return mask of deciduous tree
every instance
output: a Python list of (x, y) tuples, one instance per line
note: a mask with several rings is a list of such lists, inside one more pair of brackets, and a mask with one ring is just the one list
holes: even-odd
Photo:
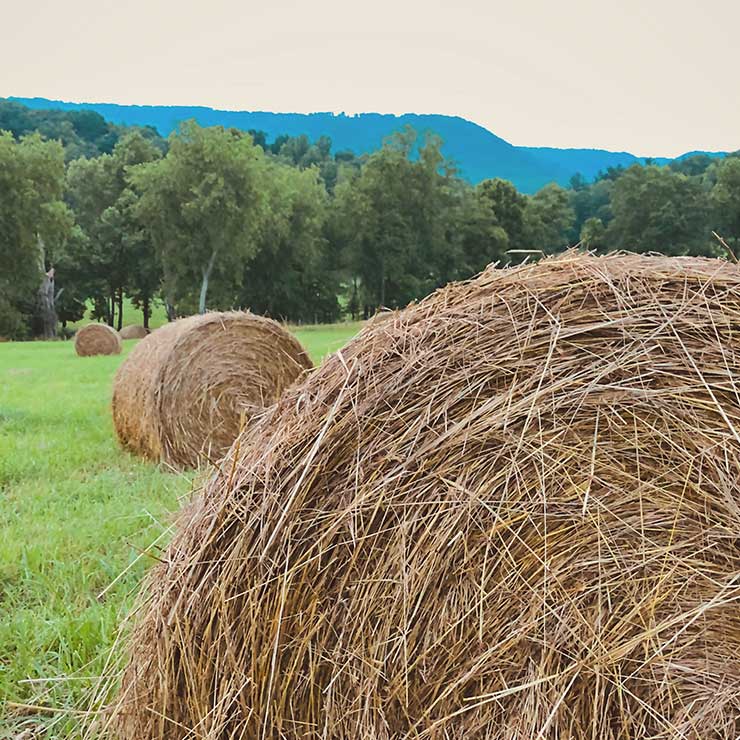
[[(92, 299), (98, 307), (103, 307), (103, 316), (110, 325), (121, 327), (123, 319), (123, 291), (136, 289), (136, 275), (147, 285), (160, 280), (153, 260), (153, 248), (143, 234), (134, 206), (138, 197), (128, 183), (128, 170), (134, 166), (160, 159), (160, 150), (138, 132), (132, 132), (123, 137), (115, 146), (112, 153), (91, 159), (79, 159), (69, 164), (67, 175), (67, 198), (84, 233), (86, 247), (79, 255), (85, 267), (85, 283), (90, 293), (87, 297)], [(156, 272), (148, 282), (139, 268), (142, 263)], [(148, 260), (141, 253), (148, 247), (152, 254)]]
[(524, 214), (524, 226), (525, 242), (530, 249), (539, 250), (547, 254), (551, 254), (567, 248), (569, 241), (569, 235), (575, 219), (575, 215), (567, 191), (554, 183), (544, 187), (534, 195), (528, 198)]
[(259, 313), (289, 321), (330, 322), (339, 318), (338, 291), (338, 264), (332, 264), (328, 253), (324, 227), (327, 215), (328, 197), (317, 167), (300, 170), (278, 163), (270, 165), (267, 190), (269, 214), (261, 231), (259, 247), (253, 259), (246, 264), (243, 288), (239, 295), (238, 304)]
[(524, 215), (527, 203), (527, 197), (518, 192), (516, 188), (511, 182), (498, 178), (482, 181), (475, 187), (481, 205), (489, 209), (498, 225), (506, 232), (508, 249), (518, 249), (527, 248), (524, 219)]
[(169, 151), (164, 159), (131, 169), (131, 182), (141, 195), (137, 213), (157, 249), (164, 269), (165, 291), (170, 303), (177, 301), (196, 306), (202, 314), (208, 305), (209, 285), (214, 282), (227, 293), (233, 294), (242, 277), (245, 265), (254, 255), (259, 245), (259, 235), (266, 213), (266, 162), (263, 150), (253, 144), (251, 137), (218, 128), (202, 128), (192, 121), (183, 124), (178, 132), (170, 137)]
[[(10, 133), (0, 132), (0, 334), (19, 336), (30, 331), (31, 318), (38, 308), (39, 290), (47, 281), (47, 271), (53, 267), (53, 252), (59, 252), (71, 231), (73, 222), (70, 213), (61, 199), (64, 179), (64, 154), (61, 145), (55, 142), (44, 142), (39, 135), (26, 136), (18, 143)], [(55, 328), (47, 321), (46, 333), (53, 335)]]
[(420, 140), (411, 128), (386, 141), (382, 149), (370, 156), (358, 174), (339, 182), (336, 190), (337, 232), (342, 233), (348, 253), (350, 272), (358, 277), (366, 313), (380, 306), (397, 307), (423, 295), (439, 285), (451, 259), (451, 252), (459, 242), (450, 229), (450, 219), (457, 202), (452, 180), (454, 174), (441, 153), (441, 140), (429, 135)]
[(706, 253), (710, 238), (708, 219), (708, 203), (706, 194), (699, 181), (664, 167), (634, 165), (624, 172), (614, 183), (611, 200), (611, 208), (614, 217), (607, 230), (606, 238), (608, 247), (640, 252), (659, 251), (670, 254), (697, 254)]
[(734, 248), (737, 254), (740, 250), (740, 157), (729, 157), (717, 165), (716, 172), (716, 183), (711, 193), (712, 219), (714, 230), (719, 232), (724, 239)]

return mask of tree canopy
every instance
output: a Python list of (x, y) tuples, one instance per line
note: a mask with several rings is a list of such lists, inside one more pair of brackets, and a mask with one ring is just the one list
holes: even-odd
[(64, 156), (62, 146), (55, 142), (46, 142), (37, 134), (25, 137), (18, 142), (7, 132), (0, 132), (0, 335), (23, 336), (30, 331), (29, 322), (34, 314), (36, 292), (50, 261), (61, 254), (74, 226), (73, 217), (62, 199), (64, 184)]
[(140, 300), (143, 306), (152, 298), (158, 286), (160, 275), (151, 239), (137, 216), (138, 196), (129, 181), (129, 170), (136, 165), (159, 160), (161, 151), (139, 132), (130, 132), (118, 141), (111, 152), (92, 159), (81, 158), (70, 163), (67, 169), (67, 200), (74, 212), (84, 235), (75, 252), (78, 260), (68, 268), (77, 270), (79, 280), (84, 274), (86, 294), (96, 305), (95, 313), (113, 325), (118, 305), (118, 328), (122, 321), (121, 307), (124, 291)]
[(0, 335), (32, 336), (41, 326), (39, 296), (43, 295), (62, 323), (80, 318), (84, 311), (120, 327), (125, 295), (144, 311), (145, 324), (156, 300), (165, 303), (170, 317), (215, 308), (245, 308), (293, 322), (319, 322), (370, 315), (380, 307), (401, 307), (451, 280), (468, 278), (491, 263), (508, 264), (577, 245), (596, 252), (617, 249), (715, 255), (721, 252), (710, 232), (717, 231), (735, 251), (740, 249), (740, 155), (717, 159), (700, 154), (663, 167), (652, 164), (610, 168), (591, 182), (576, 173), (567, 189), (551, 183), (530, 197), (503, 179), (485, 180), (473, 188), (443, 155), (441, 139), (432, 132), (399, 131), (369, 156), (333, 150), (329, 137), (280, 136), (271, 141), (264, 132), (202, 127), (187, 121), (164, 142), (153, 131), (112, 126), (96, 114), (34, 111), (0, 100), (0, 154)]
[(171, 138), (167, 155), (161, 159), (131, 169), (130, 179), (140, 198), (135, 211), (147, 230), (160, 255), (164, 271), (165, 293), (169, 300), (192, 308), (192, 283), (200, 281), (197, 309), (202, 313), (206, 310), (209, 285), (212, 279), (223, 293), (238, 288), (242, 273), (240, 268), (256, 254), (262, 224), (267, 216), (266, 179), (266, 162), (263, 151), (254, 145), (250, 136), (214, 128), (204, 129), (188, 121)]
[(90, 110), (35, 110), (11, 100), (0, 100), (0, 130), (9, 131), (17, 140), (32, 133), (38, 133), (46, 139), (59, 141), (63, 145), (66, 160), (70, 161), (81, 157), (95, 157), (101, 154), (111, 153), (119, 139), (134, 128), (162, 151), (166, 144), (153, 127), (131, 127), (117, 126), (108, 122), (99, 114)]

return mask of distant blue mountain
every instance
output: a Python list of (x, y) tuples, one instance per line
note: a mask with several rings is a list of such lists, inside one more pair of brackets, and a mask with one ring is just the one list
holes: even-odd
[[(434, 131), (444, 139), (444, 153), (457, 164), (461, 175), (474, 183), (488, 178), (499, 177), (512, 181), (521, 192), (532, 193), (552, 181), (565, 186), (573, 175), (579, 171), (587, 180), (609, 167), (626, 166), (646, 160), (625, 152), (615, 152), (593, 149), (565, 149), (515, 146), (480, 126), (462, 118), (442, 115), (416, 114), (399, 115), (368, 113), (353, 115), (326, 113), (307, 114), (216, 110), (205, 107), (173, 106), (142, 106), (99, 103), (73, 103), (37, 98), (11, 97), (16, 101), (34, 109), (89, 109), (97, 112), (113, 123), (126, 125), (153, 126), (165, 137), (184, 120), (194, 119), (202, 126), (218, 125), (246, 130), (252, 129), (265, 131), (270, 141), (282, 134), (293, 136), (304, 134), (314, 140), (325, 134), (332, 139), (334, 152), (349, 149), (359, 154), (375, 151), (389, 134), (411, 124), (417, 131)], [(667, 158), (655, 158), (655, 162), (661, 164), (669, 162)], [(724, 153), (707, 153), (714, 157)]]

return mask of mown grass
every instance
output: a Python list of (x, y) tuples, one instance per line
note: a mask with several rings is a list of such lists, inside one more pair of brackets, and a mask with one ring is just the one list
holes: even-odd
[[(142, 554), (154, 543), (165, 544), (174, 513), (193, 488), (193, 475), (173, 474), (121, 451), (116, 444), (109, 409), (111, 382), (114, 371), (136, 342), (126, 341), (123, 356), (77, 358), (71, 342), (0, 344), (0, 738), (12, 737), (27, 728), (45, 728), (44, 738), (76, 738), (74, 710), (82, 706), (111, 649), (120, 621), (129, 610), (150, 557)], [(304, 327), (294, 331), (316, 361), (342, 346), (359, 328), (358, 324)]]
[[(331, 325), (303, 326), (294, 328), (299, 334), (308, 333), (312, 336), (318, 336), (323, 333), (329, 342), (334, 342), (334, 336), (344, 337), (354, 327), (359, 327), (360, 322)], [(143, 315), (140, 309), (134, 307), (129, 298), (124, 296), (123, 317), (122, 326), (136, 325), (143, 326)], [(158, 299), (153, 302), (149, 324), (151, 329), (155, 329), (168, 322), (164, 306)], [(68, 323), (68, 328), (74, 329), (79, 328), (93, 321), (89, 309), (80, 321)], [(342, 328), (348, 330), (343, 333)], [(322, 350), (318, 354), (321, 356)]]
[[(135, 325), (143, 325), (143, 314), (139, 308), (135, 308), (128, 297), (124, 297), (123, 314), (122, 326)], [(149, 324), (151, 329), (158, 328), (167, 322), (166, 312), (163, 304), (159, 300), (155, 300), (153, 304)], [(83, 326), (92, 321), (89, 309), (83, 318), (76, 322), (69, 323), (68, 327), (74, 329)]]

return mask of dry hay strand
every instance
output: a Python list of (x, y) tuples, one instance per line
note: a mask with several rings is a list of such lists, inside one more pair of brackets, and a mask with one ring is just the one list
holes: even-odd
[(122, 348), (121, 337), (117, 331), (106, 324), (98, 323), (91, 323), (79, 329), (75, 334), (74, 347), (78, 356), (108, 355), (120, 354)]
[(150, 332), (150, 330), (138, 325), (130, 325), (122, 328), (120, 332), (121, 338), (125, 340), (130, 339), (140, 339), (146, 337)]
[(299, 342), (275, 321), (244, 312), (226, 312), (192, 316), (163, 326), (140, 341), (119, 369), (114, 381), (112, 405), (114, 423), (119, 440), (128, 449), (151, 459), (163, 461), (175, 468), (197, 467), (200, 462), (220, 458), (238, 435), (241, 428), (276, 400), (286, 388), (313, 364)]
[(232, 448), (230, 460), (182, 514), (174, 541), (150, 575), (129, 647), (129, 662), (107, 719), (117, 738), (143, 738), (519, 739), (736, 738), (740, 728), (740, 386), (740, 268), (717, 259), (571, 254), (514, 269), (490, 269), (469, 283), (448, 286), (424, 301), (369, 327), (289, 394)]

